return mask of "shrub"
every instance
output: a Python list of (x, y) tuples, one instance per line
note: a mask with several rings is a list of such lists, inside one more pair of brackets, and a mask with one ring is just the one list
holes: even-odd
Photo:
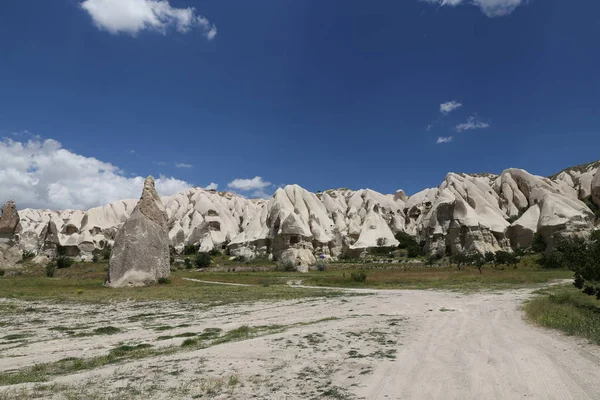
[(56, 269), (56, 264), (55, 262), (51, 262), (45, 266), (45, 273), (47, 277), (51, 278), (54, 276)]
[(27, 250), (23, 252), (22, 256), (22, 260), (25, 261), (27, 260), (35, 257), (35, 253), (31, 251), (27, 251)]
[(494, 264), (496, 260), (495, 254), (492, 252), (486, 252), (484, 256), (484, 259), (486, 263), (490, 264)]
[(199, 249), (199, 246), (197, 245), (187, 245), (184, 247), (183, 254), (186, 255), (192, 255), (198, 253)]
[(433, 255), (431, 255), (427, 257), (426, 264), (428, 266), (434, 266), (437, 260), (437, 258)]
[(531, 248), (534, 252), (536, 252), (540, 253), (545, 251), (547, 247), (547, 245), (542, 235), (538, 232), (537, 231), (534, 235), (533, 242)]
[(235, 260), (239, 262), (244, 262), (248, 261), (247, 257), (243, 255), (239, 255), (235, 257)]
[(205, 268), (209, 267), (212, 261), (210, 255), (207, 253), (203, 252), (198, 254), (194, 260), (194, 264), (199, 268)]
[(214, 248), (211, 251), (210, 249), (209, 255), (212, 257), (217, 257), (222, 255), (222, 253), (218, 250)]
[(157, 280), (158, 284), (162, 285), (166, 284), (170, 284), (171, 282), (170, 278), (162, 277)]
[(544, 252), (538, 262), (542, 268), (549, 269), (559, 269), (565, 267), (565, 261), (563, 256), (560, 252), (554, 251), (547, 254)]
[(62, 256), (58, 256), (55, 260), (56, 266), (58, 269), (62, 269), (71, 267), (74, 263), (75, 262), (66, 256), (60, 255)]
[(518, 257), (513, 253), (508, 252), (504, 251), (498, 251), (495, 255), (496, 261), (498, 264), (503, 265), (512, 265), (516, 268), (518, 261)]
[(186, 269), (192, 269), (193, 267), (193, 265), (190, 259), (185, 259), (184, 261), (184, 265)]
[(93, 254), (92, 261), (94, 263), (98, 263), (99, 259), (98, 255), (96, 253), (94, 256)]
[(84, 290), (82, 289), (77, 289), (76, 292), (78, 295), (82, 295), (84, 292)]
[(110, 256), (113, 246), (109, 244), (107, 244), (100, 252), (100, 257), (104, 260), (109, 260), (110, 258)]
[(321, 259), (320, 258), (317, 262), (317, 270), (322, 272), (323, 270), (324, 272), (327, 268), (325, 261)]
[(292, 272), (297, 271), (297, 269), (293, 262), (291, 260), (287, 260), (287, 261), (281, 263), (277, 266), (276, 270), (279, 271), (288, 272)]
[(363, 283), (365, 282), (367, 278), (367, 274), (363, 271), (360, 271), (356, 272), (352, 272), (350, 278), (351, 280), (355, 282)]
[(3, 277), (5, 275), (5, 271), (1, 270), (0, 271), (0, 277)]

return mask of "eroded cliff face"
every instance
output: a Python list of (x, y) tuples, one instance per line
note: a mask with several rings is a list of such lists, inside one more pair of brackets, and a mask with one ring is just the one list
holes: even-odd
[[(600, 161), (567, 169), (549, 178), (536, 176), (519, 169), (508, 169), (499, 174), (463, 174), (449, 173), (439, 187), (426, 189), (409, 197), (401, 190), (393, 194), (382, 194), (369, 189), (361, 190), (337, 189), (315, 194), (293, 184), (280, 189), (268, 200), (251, 200), (229, 193), (194, 188), (162, 199), (166, 210), (170, 246), (180, 252), (186, 245), (199, 245), (201, 251), (228, 249), (232, 255), (251, 257), (262, 255), (303, 264), (314, 263), (315, 256), (339, 257), (345, 254), (360, 255), (369, 247), (398, 245), (394, 235), (398, 232), (409, 233), (425, 244), (425, 249), (431, 253), (450, 254), (467, 251), (483, 252), (530, 246), (535, 232), (540, 232), (550, 245), (559, 235), (587, 235), (597, 222), (594, 213), (600, 206)], [(64, 247), (69, 255), (90, 259), (97, 252), (114, 241), (116, 233), (129, 217), (137, 204), (137, 200), (122, 200), (86, 211), (67, 210), (63, 211), (35, 210), (28, 209), (20, 211), (21, 230), (17, 235), (21, 249), (50, 254), (58, 246)]]

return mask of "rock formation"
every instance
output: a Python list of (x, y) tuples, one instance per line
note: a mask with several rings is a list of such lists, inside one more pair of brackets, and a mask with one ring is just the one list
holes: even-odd
[[(162, 199), (166, 209), (168, 233), (169, 245), (177, 251), (182, 251), (185, 245), (198, 245), (201, 251), (218, 250), (247, 258), (262, 256), (302, 265), (315, 263), (315, 257), (337, 258), (343, 256), (359, 256), (382, 241), (388, 246), (396, 245), (395, 233), (405, 232), (416, 237), (430, 253), (447, 254), (468, 251), (487, 252), (530, 246), (535, 233), (540, 233), (551, 247), (556, 236), (567, 235), (586, 235), (597, 223), (595, 214), (600, 208), (600, 161), (566, 169), (548, 178), (533, 175), (521, 169), (508, 169), (499, 174), (465, 174), (449, 173), (439, 187), (426, 189), (408, 197), (401, 189), (392, 194), (382, 194), (369, 189), (359, 190), (337, 189), (314, 194), (294, 184), (278, 189), (270, 200), (247, 199), (231, 193), (193, 188)], [(22, 230), (17, 235), (22, 249), (50, 255), (52, 249), (61, 246), (68, 254), (86, 260), (114, 241), (118, 231), (133, 213), (137, 203), (133, 200), (122, 200), (86, 211), (20, 210)]]
[(21, 260), (22, 256), (22, 252), (17, 246), (15, 242), (19, 238), (15, 235), (20, 231), (20, 219), (14, 202), (10, 200), (2, 206), (0, 218), (0, 269), (11, 269), (16, 268), (17, 262)]
[(1, 209), (0, 222), (0, 237), (11, 238), (20, 231), (20, 221), (18, 212), (16, 207), (14, 201), (10, 200), (4, 204)]
[(168, 217), (164, 206), (155, 189), (154, 180), (151, 176), (145, 180), (141, 198), (130, 216), (116, 234), (112, 251), (110, 256), (109, 269), (105, 283), (109, 287), (141, 286), (157, 282), (161, 278), (167, 278), (170, 274), (169, 254)]

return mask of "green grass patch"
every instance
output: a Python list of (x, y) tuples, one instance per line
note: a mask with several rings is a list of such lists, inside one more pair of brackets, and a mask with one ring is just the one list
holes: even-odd
[(3, 337), (1, 339), (9, 341), (12, 341), (24, 339), (31, 336), (30, 334), (11, 334)]
[[(58, 274), (53, 278), (28, 274), (22, 276), (4, 277), (0, 286), (0, 298), (7, 298), (27, 300), (43, 300), (68, 301), (94, 303), (105, 303), (132, 300), (137, 301), (153, 301), (166, 300), (201, 303), (208, 306), (213, 306), (256, 301), (281, 300), (289, 300), (313, 297), (336, 297), (343, 294), (338, 292), (314, 289), (296, 289), (283, 286), (229, 287), (224, 291), (222, 286), (184, 280), (182, 277), (190, 277), (203, 278), (203, 276), (184, 271), (176, 271), (171, 274), (171, 285), (155, 285), (147, 287), (125, 288), (108, 288), (103, 286), (106, 271), (86, 272), (84, 268), (93, 264), (84, 263), (83, 267), (79, 264), (73, 266), (67, 270), (76, 270), (70, 275), (64, 275)], [(0, 305), (0, 314), (4, 311), (12, 313), (20, 311), (11, 305)], [(152, 314), (145, 314), (132, 317), (132, 321), (152, 316)], [(84, 290), (85, 296), (77, 295), (78, 289)], [(77, 273), (77, 268), (85, 271)]]
[[(268, 280), (270, 291), (291, 281), (302, 281), (302, 285), (313, 286), (350, 288), (401, 289), (438, 289), (468, 291), (491, 290), (498, 290), (523, 287), (529, 287), (550, 282), (559, 279), (568, 279), (573, 277), (573, 273), (567, 269), (547, 270), (539, 268), (535, 262), (534, 257), (529, 256), (524, 259), (516, 269), (510, 268), (501, 269), (486, 265), (480, 274), (476, 268), (464, 268), (459, 271), (454, 267), (408, 267), (397, 266), (384, 268), (380, 265), (364, 265), (359, 268), (355, 269), (332, 265), (325, 271), (311, 271), (307, 273), (270, 271), (225, 273), (221, 272), (203, 272), (192, 276), (207, 281), (261, 285)], [(351, 277), (362, 273), (366, 274), (366, 281), (356, 280)]]
[(115, 334), (121, 332), (121, 329), (111, 326), (107, 326), (105, 327), (101, 327), (94, 330), (93, 333), (96, 335), (110, 335)]
[(600, 301), (596, 300), (595, 297), (586, 295), (576, 288), (562, 286), (541, 290), (537, 292), (540, 296), (529, 301), (523, 306), (528, 320), (542, 326), (559, 330), (568, 335), (573, 335), (582, 337), (588, 339), (596, 344), (600, 344)]

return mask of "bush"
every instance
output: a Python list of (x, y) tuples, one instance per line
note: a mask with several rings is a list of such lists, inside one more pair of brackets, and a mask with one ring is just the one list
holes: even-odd
[(104, 260), (109, 260), (110, 258), (110, 256), (113, 246), (109, 244), (107, 244), (100, 252), (100, 257)]
[(222, 253), (218, 250), (214, 248), (211, 250), (210, 250), (209, 254), (211, 257), (215, 257), (222, 256)]
[(27, 250), (23, 252), (22, 256), (22, 260), (25, 261), (29, 259), (31, 259), (35, 257), (35, 253), (31, 251), (27, 251)]
[(171, 284), (171, 280), (170, 279), (165, 277), (162, 277), (158, 279), (158, 284), (164, 285), (165, 284)]
[(193, 265), (190, 259), (185, 259), (184, 261), (184, 265), (186, 269), (192, 269), (193, 267)]
[(492, 252), (486, 252), (484, 256), (484, 259), (486, 263), (490, 264), (494, 264), (496, 260), (495, 254)]
[(5, 275), (5, 271), (1, 270), (0, 271), (0, 277), (3, 277)]
[(47, 277), (51, 278), (54, 276), (56, 269), (56, 264), (55, 262), (51, 262), (45, 266), (45, 273)]
[(293, 272), (297, 271), (297, 269), (293, 262), (290, 260), (288, 260), (279, 264), (278, 265), (276, 269), (278, 271), (289, 272)]
[(543, 253), (541, 258), (537, 261), (542, 268), (549, 269), (559, 269), (565, 267), (565, 261), (563, 256), (560, 252), (554, 251), (549, 254)]
[(317, 261), (317, 270), (323, 272), (321, 271), (325, 271), (327, 268), (325, 261), (320, 259), (320, 260)]
[(59, 269), (70, 268), (74, 263), (75, 262), (66, 256), (59, 256), (55, 259), (56, 267)]
[(197, 245), (188, 245), (184, 247), (183, 254), (186, 255), (190, 255), (197, 254), (199, 250), (199, 246)]
[(539, 253), (543, 252), (547, 249), (547, 245), (542, 235), (538, 232), (537, 231), (534, 235), (533, 242), (531, 248), (534, 252), (538, 252)]
[(363, 271), (360, 271), (356, 272), (352, 272), (350, 278), (351, 280), (355, 282), (363, 283), (365, 282), (367, 278), (367, 274)]
[(197, 268), (205, 268), (209, 267), (212, 261), (211, 257), (208, 253), (202, 252), (203, 253), (198, 253), (194, 261), (194, 265), (195, 264)]
[(93, 254), (92, 261), (94, 263), (98, 263), (99, 259), (98, 255), (96, 253), (94, 256)]
[(508, 252), (504, 251), (498, 251), (495, 255), (496, 261), (498, 264), (503, 265), (512, 265), (516, 268), (518, 261), (518, 257), (513, 253)]

